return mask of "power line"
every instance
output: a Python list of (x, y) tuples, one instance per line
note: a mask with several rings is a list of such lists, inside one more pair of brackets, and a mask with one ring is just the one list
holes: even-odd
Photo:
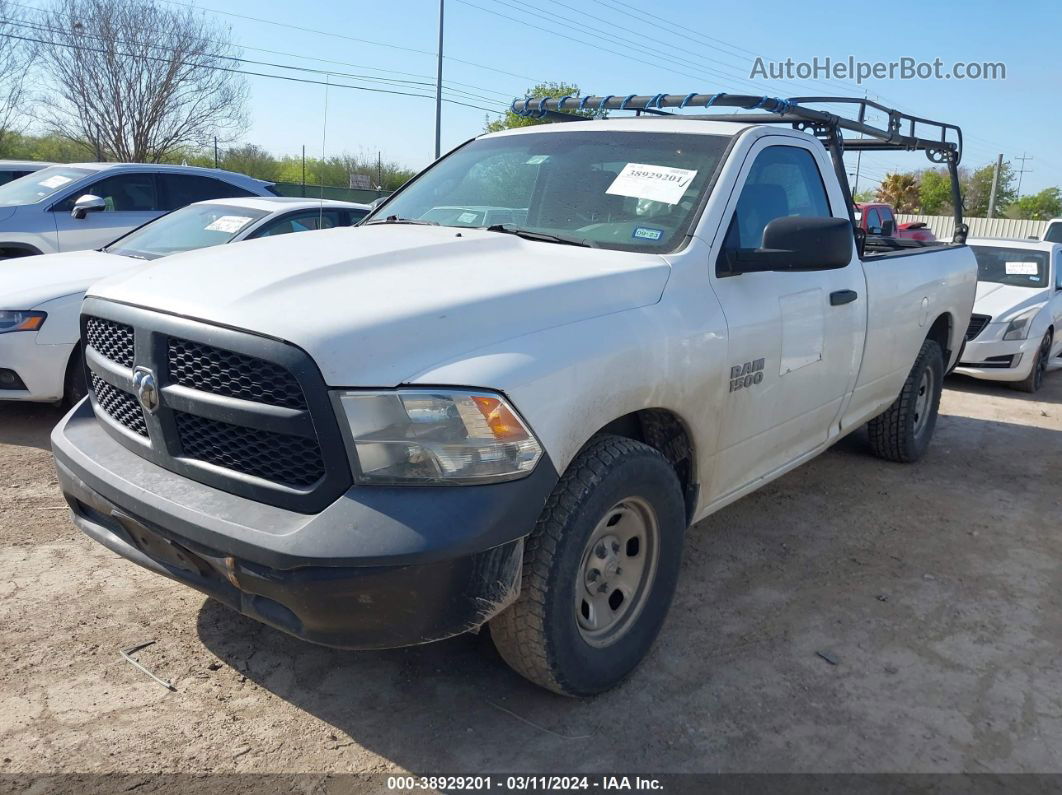
[[(335, 83), (318, 80), (250, 71), (215, 65), (196, 64), (188, 61), (177, 61), (181, 64), (197, 68), (300, 83), (336, 87), (375, 93), (432, 99), (435, 95), (413, 93), (380, 88), (353, 85), (346, 83)], [(56, 46), (82, 51), (106, 55), (106, 50), (33, 38), (7, 33), (0, 33), (0, 37)], [(444, 97), (443, 102), (484, 111), (496, 113), (497, 110), (467, 103)], [(165, 63), (174, 63), (173, 59), (125, 53), (116, 53), (121, 57), (140, 58)]]
[[(414, 85), (435, 86), (434, 78), (430, 76), (341, 61), (327, 59), (234, 43), (227, 40), (203, 38), (202, 41), (223, 45), (231, 45), (243, 49), (322, 63), (327, 63), (411, 77), (422, 78), (422, 82), (395, 77), (378, 77), (370, 75), (353, 75), (333, 70), (329, 71), (305, 69), (302, 71), (320, 71), (320, 73), (339, 74), (357, 79), (368, 80), (397, 84), (404, 83)], [(482, 95), (460, 89), (452, 86), (463, 86), (506, 98), (506, 105), (512, 96), (512, 92), (502, 92), (473, 84), (464, 83), (459, 81), (447, 80), (445, 86), (447, 90), (489, 102), (499, 101)], [(30, 27), (64, 34), (68, 31), (7, 17), (4, 21), (17, 26)], [(275, 66), (279, 68), (299, 68), (289, 65), (242, 59), (248, 63), (254, 63)], [(45, 10), (11, 1), (11, 5), (25, 8), (44, 15)], [(82, 33), (97, 39), (107, 40), (109, 38), (93, 34)], [(158, 49), (173, 50), (162, 45), (148, 44)]]
[[(214, 9), (175, 0), (161, 0), (166, 3), (205, 12), (262, 23), (282, 28), (286, 30), (294, 30), (346, 40), (381, 47), (435, 57), (435, 52), (416, 49), (388, 43), (369, 40), (329, 31), (319, 30), (300, 26), (289, 23)], [(448, 56), (449, 60), (477, 68), (534, 82), (540, 82), (534, 78), (474, 62)]]
[[(704, 79), (703, 75), (699, 76), (677, 70), (668, 66), (595, 44), (567, 35), (556, 30), (537, 25), (473, 3), (468, 0), (456, 0), (460, 3), (476, 9), (549, 34), (553, 36), (575, 42), (585, 47), (589, 47), (656, 68), (660, 68), (696, 80)], [(630, 42), (625, 40), (616, 41), (611, 39), (608, 43), (617, 43), (621, 46), (630, 46)], [(754, 82), (746, 80), (740, 81), (756, 86)], [(653, 51), (646, 51), (652, 58)]]

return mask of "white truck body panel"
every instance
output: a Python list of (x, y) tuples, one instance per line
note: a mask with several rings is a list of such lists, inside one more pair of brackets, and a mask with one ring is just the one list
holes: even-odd
[[(687, 428), (695, 448), (694, 480), (701, 487), (693, 518), (699, 518), (802, 462), (887, 407), (896, 397), (927, 335), (938, 321), (945, 323), (951, 365), (959, 353), (975, 295), (976, 269), (968, 248), (940, 246), (905, 254), (858, 258), (853, 241), (851, 262), (846, 268), (801, 272), (763, 272), (720, 277), (714, 267), (745, 176), (760, 151), (779, 144), (810, 151), (826, 187), (833, 217), (848, 218), (842, 193), (822, 144), (804, 133), (720, 122), (664, 119), (553, 125), (548, 135), (578, 135), (600, 129), (735, 135), (692, 234), (678, 251), (661, 255), (556, 245), (473, 229), (396, 225), (337, 230), (174, 256), (164, 265), (95, 284), (89, 294), (250, 331), (291, 342), (308, 352), (332, 387), (390, 387), (402, 384), (469, 386), (502, 391), (513, 401), (561, 473), (592, 435), (617, 418), (646, 407), (671, 410)], [(731, 369), (764, 362), (754, 389), (731, 390)], [(853, 290), (856, 299), (834, 306), (830, 295)], [(542, 128), (522, 128), (496, 136), (541, 134)]]

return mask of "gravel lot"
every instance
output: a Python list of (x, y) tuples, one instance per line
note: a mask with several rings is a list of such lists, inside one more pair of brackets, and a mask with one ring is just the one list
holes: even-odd
[[(341, 772), (632, 771), (1062, 771), (1062, 397), (1062, 373), (1053, 373), (1037, 397), (953, 377), (947, 384), (936, 438), (926, 461), (910, 467), (872, 459), (861, 435), (691, 529), (676, 603), (654, 652), (628, 684), (592, 701), (567, 700), (533, 688), (503, 666), (485, 637), (466, 636), (426, 647), (378, 653), (339, 652), (306, 645), (233, 613), (197, 593), (129, 564), (73, 530), (55, 484), (46, 436), (61, 414), (51, 407), (0, 405), (0, 772)], [(139, 660), (177, 687), (170, 693), (119, 658), (119, 649), (155, 639)]]

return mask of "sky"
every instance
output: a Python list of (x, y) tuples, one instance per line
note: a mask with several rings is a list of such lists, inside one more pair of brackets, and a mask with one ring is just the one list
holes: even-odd
[[(450, 98), (476, 107), (444, 103), (442, 122), (443, 152), (482, 131), (488, 109), (497, 112), (538, 81), (551, 80), (577, 83), (584, 93), (623, 95), (720, 91), (788, 96), (819, 94), (869, 96), (901, 110), (961, 125), (966, 139), (964, 166), (980, 167), (1001, 153), (1018, 169), (1025, 154), (1022, 194), (1062, 183), (1062, 105), (1057, 98), (1062, 78), (1058, 41), (1062, 12), (1060, 0), (852, 3), (781, 0), (724, 3), (702, 0), (445, 0), (444, 78)], [(193, 0), (220, 27), (228, 27), (244, 58), (319, 70), (315, 73), (247, 64), (242, 68), (315, 80), (434, 96), (439, 0), (408, 0), (337, 3), (314, 0)], [(307, 154), (377, 153), (415, 169), (429, 164), (434, 154), (434, 100), (248, 76), (250, 126), (240, 138), (278, 153), (297, 154), (305, 144)], [(848, 59), (889, 62), (907, 56), (922, 61), (1004, 62), (1006, 80), (848, 80), (748, 81), (757, 55), (769, 60)], [(916, 170), (930, 165), (922, 153), (863, 155), (859, 189), (873, 187), (887, 170)]]

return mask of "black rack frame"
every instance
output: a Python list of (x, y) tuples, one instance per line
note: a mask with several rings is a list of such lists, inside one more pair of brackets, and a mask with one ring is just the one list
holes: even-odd
[[(958, 126), (904, 113), (866, 98), (819, 96), (784, 98), (749, 95), (691, 93), (684, 95), (658, 95), (535, 97), (514, 100), (510, 108), (515, 114), (555, 122), (587, 121), (597, 112), (615, 110), (633, 111), (639, 118), (665, 117), (698, 120), (724, 121), (751, 124), (790, 124), (794, 129), (810, 133), (819, 139), (829, 151), (854, 226), (854, 207), (843, 158), (844, 151), (923, 151), (931, 162), (946, 165), (950, 176), (955, 225), (952, 243), (964, 244), (969, 230), (962, 218), (962, 200), (958, 172), (963, 146), (962, 131)], [(844, 104), (858, 107), (854, 119), (807, 106), (811, 104)], [(735, 108), (759, 113), (672, 113), (664, 108), (683, 109)], [(885, 129), (866, 122), (868, 108), (884, 113), (888, 120)], [(842, 131), (860, 134), (861, 138), (845, 138)]]

